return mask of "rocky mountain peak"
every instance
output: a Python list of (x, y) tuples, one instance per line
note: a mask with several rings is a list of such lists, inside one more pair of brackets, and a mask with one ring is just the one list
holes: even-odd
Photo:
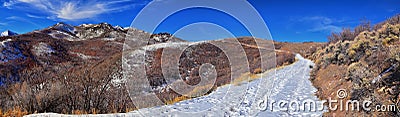
[(18, 35), (18, 34), (12, 31), (8, 30), (7, 30), (3, 32), (2, 31), (1, 36), (13, 36)]
[(165, 33), (160, 33), (151, 35), (150, 38), (158, 42), (165, 42), (169, 40), (173, 37), (172, 34), (168, 33), (163, 32)]
[(63, 22), (60, 22), (58, 23), (53, 26), (52, 27), (52, 28), (62, 31), (74, 34), (75, 29), (74, 26), (67, 24)]
[(105, 23), (101, 23), (97, 24), (83, 24), (77, 27), (84, 29), (106, 29), (111, 30), (115, 29), (111, 24)]

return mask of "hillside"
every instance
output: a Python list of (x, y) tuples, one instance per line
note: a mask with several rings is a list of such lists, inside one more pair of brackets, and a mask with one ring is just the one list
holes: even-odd
[[(303, 111), (299, 110), (291, 111), (293, 110), (285, 111), (273, 111), (273, 109), (268, 107), (266, 110), (260, 110), (259, 104), (260, 100), (265, 100), (264, 94), (268, 94), (272, 90), (272, 92), (269, 96), (269, 100), (293, 99), (304, 100), (306, 99), (315, 101), (319, 100), (314, 94), (317, 89), (315, 89), (309, 79), (310, 72), (312, 68), (308, 67), (313, 65), (312, 61), (305, 59), (300, 55), (296, 54), (297, 61), (294, 63), (276, 70), (270, 70), (262, 74), (256, 75), (261, 78), (254, 79), (250, 82), (240, 82), (237, 84), (230, 84), (219, 87), (208, 95), (189, 99), (167, 105), (157, 106), (135, 110), (128, 113), (95, 114), (89, 114), (84, 116), (91, 117), (100, 117), (123, 116), (169, 116), (173, 115), (186, 116), (313, 116), (320, 116), (326, 111)], [(73, 115), (52, 113), (40, 113), (28, 115), (28, 117), (59, 116), (74, 117)], [(280, 108), (280, 105), (270, 105), (274, 108)], [(276, 83), (270, 83), (275, 79)], [(256, 90), (262, 88), (263, 90)], [(263, 87), (259, 87), (260, 84)], [(265, 90), (266, 89), (271, 89), (271, 90)]]
[[(360, 26), (353, 32), (345, 30), (339, 34), (335, 34), (330, 38), (331, 42), (329, 45), (313, 54), (312, 57), (316, 64), (312, 72), (311, 81), (318, 90), (317, 94), (320, 99), (327, 99), (330, 97), (333, 99), (338, 99), (337, 92), (339, 89), (343, 89), (347, 91), (348, 95), (343, 101), (351, 100), (366, 101), (364, 100), (372, 101), (371, 107), (375, 107), (377, 105), (383, 105), (398, 104), (400, 97), (399, 93), (400, 91), (399, 83), (400, 69), (399, 65), (400, 59), (400, 15), (397, 15), (382, 23), (377, 24), (374, 28), (364, 24)], [(400, 114), (397, 110), (393, 111), (362, 110), (360, 111), (347, 111), (333, 110), (325, 114), (328, 116), (384, 116), (399, 116)]]
[[(0, 102), (1, 110), (13, 110), (16, 108), (29, 112), (40, 112), (79, 113), (77, 111), (84, 111), (88, 112), (93, 109), (101, 113), (126, 111), (134, 108), (124, 88), (123, 84), (118, 80), (121, 76), (121, 59), (124, 41), (128, 32), (139, 34), (148, 38), (148, 40), (140, 40), (151, 44), (177, 42), (183, 42), (183, 40), (168, 35), (168, 40), (161, 41), (154, 39), (163, 35), (154, 35), (132, 28), (123, 29), (106, 23), (96, 24), (84, 24), (77, 26), (73, 26), (63, 23), (59, 23), (44, 29), (35, 31), (25, 34), (0, 37), (1, 44), (0, 47), (0, 81), (1, 87)], [(88, 88), (93, 90), (89, 92), (84, 92)], [(146, 44), (136, 46), (146, 46)], [(103, 90), (107, 87), (107, 91)]]
[(326, 45), (326, 43), (310, 42), (295, 43), (289, 42), (274, 42), (275, 48), (278, 50), (286, 51), (290, 52), (297, 53), (303, 56), (303, 57), (310, 58), (312, 54)]

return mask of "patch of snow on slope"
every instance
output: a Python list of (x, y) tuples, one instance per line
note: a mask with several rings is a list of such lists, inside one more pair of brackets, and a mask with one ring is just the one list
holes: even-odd
[(115, 38), (102, 38), (102, 40), (109, 41), (115, 41), (117, 39)]
[(113, 27), (115, 28), (114, 29), (120, 30), (124, 30), (125, 29), (118, 25)]
[(112, 78), (111, 82), (113, 85), (114, 86), (121, 87), (122, 85), (122, 84), (126, 83), (126, 79), (120, 78), (122, 77), (116, 77), (114, 74), (113, 76), (113, 80)]
[(60, 31), (56, 30), (57, 31), (50, 31), (52, 32), (47, 35), (49, 35), (53, 37), (53, 38), (60, 39), (67, 39), (69, 41), (79, 41), (79, 39), (77, 39), (73, 36), (65, 32)]
[(5, 44), (13, 40), (9, 39), (6, 39), (6, 40), (0, 42), (1, 45), (0, 44), (0, 48), (2, 46), (5, 46)]
[(79, 41), (83, 39), (78, 39), (76, 36), (76, 31), (75, 27), (74, 27), (71, 25), (63, 23), (58, 23), (51, 28), (56, 29), (54, 30), (50, 30), (52, 31), (47, 34), (53, 37), (53, 38), (60, 39), (65, 39), (69, 41)]
[(56, 29), (61, 31), (68, 32), (72, 34), (75, 34), (75, 28), (72, 26), (68, 24), (62, 23), (58, 23), (53, 27)]
[(201, 44), (210, 42), (208, 41), (200, 41), (198, 42), (171, 42), (161, 43), (150, 45), (144, 46), (143, 49), (146, 50), (152, 51), (162, 48), (185, 48), (189, 46), (190, 46)]
[(87, 28), (85, 27), (91, 27), (95, 24), (82, 24), (79, 26), (83, 27)]
[(34, 53), (38, 56), (48, 56), (50, 54), (55, 52), (55, 50), (49, 45), (45, 43), (42, 42), (33, 47), (33, 49)]
[(11, 43), (12, 41), (11, 39), (7, 39), (7, 40), (2, 41), (0, 45), (0, 63), (4, 63), (9, 61), (21, 58), (25, 58), (25, 57), (22, 53), (20, 49), (17, 44)]
[(100, 57), (91, 56), (80, 53), (72, 52), (69, 53), (74, 54), (78, 56), (83, 59), (96, 59)]
[(173, 43), (162, 43), (150, 45), (143, 47), (144, 50), (157, 50), (157, 49), (170, 47), (175, 48), (180, 47), (184, 47), (184, 45), (188, 45), (192, 43), (188, 42), (175, 42)]

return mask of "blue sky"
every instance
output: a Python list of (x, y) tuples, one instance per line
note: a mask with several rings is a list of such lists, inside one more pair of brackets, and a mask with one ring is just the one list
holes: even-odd
[[(274, 40), (295, 42), (312, 41), (322, 42), (327, 40), (326, 37), (332, 32), (338, 32), (344, 27), (355, 27), (361, 20), (365, 19), (369, 20), (374, 24), (382, 21), (396, 14), (400, 13), (400, 0), (297, 0), (249, 0), (250, 4), (259, 12), (267, 25)], [(106, 22), (115, 25), (126, 27), (130, 26), (132, 21), (145, 6), (152, 2), (156, 2), (162, 4), (170, 0), (158, 0), (154, 1), (136, 0), (84, 0), (80, 1), (72, 0), (59, 1), (55, 0), (2, 0), (0, 11), (0, 31), (9, 29), (18, 33), (24, 33), (43, 28), (53, 25), (58, 22), (65, 22), (73, 25), (77, 25), (85, 23), (97, 23)], [(157, 28), (154, 32), (167, 32), (174, 33), (179, 37), (183, 37), (187, 40), (194, 41), (214, 39), (236, 36), (249, 36), (250, 34), (242, 24), (229, 15), (222, 12), (211, 9), (203, 8), (192, 8), (179, 11), (165, 19)], [(164, 9), (156, 7), (152, 9), (155, 14)], [(223, 4), (230, 5), (230, 3), (220, 3)], [(235, 9), (241, 9), (240, 7)]]

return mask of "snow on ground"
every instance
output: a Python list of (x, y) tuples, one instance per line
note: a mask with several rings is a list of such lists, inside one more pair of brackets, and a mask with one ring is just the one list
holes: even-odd
[[(239, 85), (227, 85), (220, 87), (215, 91), (208, 95), (179, 102), (172, 105), (159, 106), (159, 107), (146, 108), (126, 113), (112, 114), (84, 115), (86, 116), (101, 117), (124, 116), (322, 116), (323, 111), (293, 111), (289, 110), (285, 111), (277, 110), (278, 106), (269, 104), (264, 112), (261, 105), (266, 103), (260, 103), (266, 100), (265, 96), (269, 96), (268, 100), (275, 100), (273, 101), (285, 100), (289, 101), (293, 100), (302, 101), (306, 100), (313, 101), (318, 101), (318, 98), (314, 94), (317, 90), (312, 85), (309, 79), (311, 69), (309, 66), (314, 64), (309, 60), (305, 59), (299, 55), (296, 55), (298, 61), (291, 65), (276, 70), (272, 70), (263, 74), (263, 78), (254, 80), (250, 82), (245, 82)], [(70, 115), (64, 115), (52, 113), (47, 114), (41, 114), (29, 115), (30, 117), (41, 116), (72, 116)], [(275, 83), (273, 83), (273, 78), (275, 78)], [(274, 89), (272, 90), (265, 90), (267, 89)], [(269, 76), (268, 78), (264, 76)]]
[(187, 45), (187, 46), (192, 43), (188, 42), (175, 42), (173, 43), (162, 43), (150, 45), (144, 46), (143, 49), (147, 51), (153, 51), (161, 48), (165, 48), (169, 47), (174, 48), (182, 48), (186, 47), (182, 45)]
[(1, 45), (0, 46), (4, 47), (6, 43), (11, 42), (9, 41), (13, 41), (11, 39), (7, 39), (5, 40), (0, 42)]
[(14, 60), (19, 58), (23, 58), (25, 57), (22, 53), (19, 47), (17, 46), (19, 45), (14, 45), (13, 43), (9, 43), (13, 40), (9, 39), (6, 39), (8, 40), (1, 41), (0, 44), (0, 63), (9, 62), (7, 61)]
[(50, 54), (55, 52), (55, 50), (49, 45), (45, 43), (42, 42), (33, 47), (33, 49), (34, 53), (38, 56), (46, 56)]
[(50, 31), (52, 32), (47, 34), (53, 37), (53, 38), (60, 39), (67, 39), (69, 41), (80, 41), (80, 39), (77, 39), (73, 36), (72, 35), (62, 31), (56, 30), (54, 31)]
[(86, 55), (81, 53), (73, 52), (69, 52), (72, 54), (74, 54), (78, 56), (83, 59), (97, 59), (100, 57)]
[(110, 38), (102, 38), (102, 40), (109, 41), (114, 41), (118, 38), (114, 38), (112, 37)]

